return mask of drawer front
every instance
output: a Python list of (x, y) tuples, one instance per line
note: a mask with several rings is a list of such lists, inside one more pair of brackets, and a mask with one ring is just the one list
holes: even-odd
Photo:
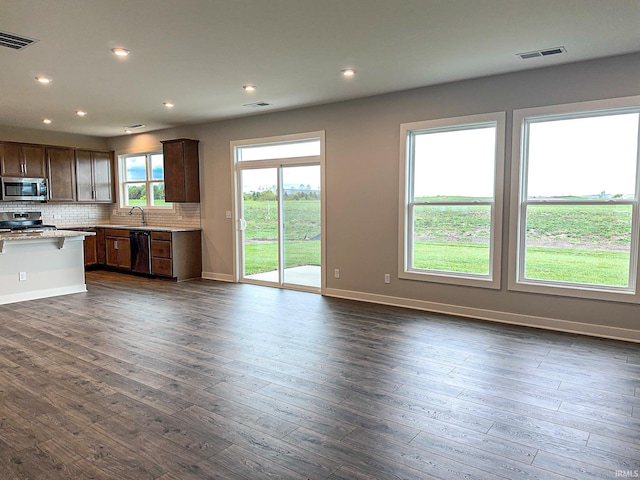
[(152, 257), (172, 258), (171, 251), (171, 242), (167, 241), (151, 240), (151, 253)]
[(151, 233), (151, 238), (152, 240), (156, 240), (171, 241), (171, 232), (153, 231)]
[(152, 257), (152, 274), (171, 277), (172, 275), (172, 260), (167, 258), (160, 258)]
[(129, 230), (119, 229), (105, 229), (105, 236), (118, 237), (129, 237)]

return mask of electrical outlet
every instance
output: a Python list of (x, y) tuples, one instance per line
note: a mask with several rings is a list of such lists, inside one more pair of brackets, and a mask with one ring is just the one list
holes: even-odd
[(183, 216), (182, 215), (178, 215), (177, 218), (178, 220), (182, 220), (183, 218)]
[(384, 283), (386, 284), (390, 284), (391, 281), (390, 274), (384, 274)]
[(225, 214), (225, 218), (227, 219), (231, 219), (232, 217), (232, 212), (230, 211), (226, 211)]
[(27, 277), (26, 272), (19, 272), (19, 281), (26, 281), (27, 279)]
[(339, 269), (335, 269), (334, 272), (334, 278), (338, 279), (339, 277), (340, 279), (340, 271)]

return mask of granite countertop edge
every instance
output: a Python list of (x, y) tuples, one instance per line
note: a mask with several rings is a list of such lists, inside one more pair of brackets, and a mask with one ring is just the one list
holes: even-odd
[(55, 239), (91, 236), (96, 235), (95, 232), (89, 232), (73, 231), (60, 229), (58, 230), (46, 230), (39, 232), (17, 233), (0, 233), (0, 241), (18, 241), (27, 240), (50, 239)]
[(202, 231), (202, 227), (177, 227), (149, 225), (144, 226), (140, 226), (117, 224), (97, 224), (93, 225), (77, 225), (61, 227), (59, 229), (77, 229), (100, 228), (135, 230), (153, 231), (172, 232)]

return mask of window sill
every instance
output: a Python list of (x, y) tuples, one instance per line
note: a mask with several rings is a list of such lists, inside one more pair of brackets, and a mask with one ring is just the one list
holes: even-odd
[(473, 275), (467, 274), (457, 274), (454, 272), (429, 272), (408, 270), (410, 271), (400, 271), (398, 275), (400, 279), (453, 285), (493, 289), (500, 290), (500, 280), (496, 278), (492, 278), (488, 276)]
[(575, 286), (568, 284), (552, 284), (534, 281), (520, 281), (518, 282), (510, 281), (508, 287), (508, 291), (522, 292), (584, 299), (593, 300), (600, 300), (624, 303), (640, 303), (640, 298), (634, 290), (613, 287), (593, 286)]

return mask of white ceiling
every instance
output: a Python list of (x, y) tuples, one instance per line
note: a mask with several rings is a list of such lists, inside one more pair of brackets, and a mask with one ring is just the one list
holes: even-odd
[[(0, 47), (0, 124), (108, 137), (123, 135), (125, 125), (143, 123), (144, 131), (331, 102), (488, 75), (640, 51), (640, 0), (0, 0), (0, 30), (40, 40), (21, 51)], [(564, 46), (568, 53), (528, 60), (520, 60), (515, 53)], [(133, 53), (123, 61), (111, 54), (112, 47), (125, 47)], [(345, 66), (357, 69), (356, 77), (346, 80), (339, 75)], [(273, 105), (256, 110), (242, 105), (263, 100)], [(37, 74), (52, 77), (53, 83), (43, 86), (33, 79)], [(258, 91), (248, 94), (241, 86), (255, 83)], [(171, 111), (162, 106), (164, 100), (176, 103)], [(79, 108), (89, 112), (83, 119), (74, 114)], [(49, 126), (40, 123), (44, 116), (53, 120)]]

